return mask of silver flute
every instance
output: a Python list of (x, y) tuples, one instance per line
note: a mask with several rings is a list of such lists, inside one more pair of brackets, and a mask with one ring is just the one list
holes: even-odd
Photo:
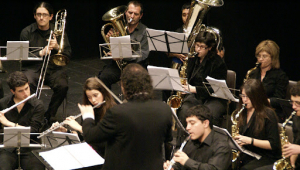
[(0, 112), (2, 112), (4, 114), (9, 111), (13, 109), (19, 105), (27, 101), (33, 97), (37, 96), (36, 95), (36, 93), (35, 93), (31, 95), (26, 98), (20, 102), (13, 105), (12, 106), (1, 111)]
[[(187, 142), (190, 138), (190, 136), (188, 136), (181, 145), (179, 149), (179, 151), (182, 151)], [(170, 164), (167, 170), (171, 170), (172, 166), (176, 163), (175, 162), (173, 158), (174, 158), (174, 155), (170, 162)]]
[[(65, 124), (66, 123), (62, 122), (56, 126), (53, 127), (46, 130), (40, 134), (37, 138), (40, 138), (52, 132), (61, 127), (65, 125)], [(103, 101), (103, 102), (96, 104), (98, 105), (93, 106), (93, 109), (98, 107), (106, 102), (107, 101)], [(83, 115), (81, 113), (79, 114), (75, 116), (74, 115), (74, 119), (76, 119), (80, 117), (81, 116)]]

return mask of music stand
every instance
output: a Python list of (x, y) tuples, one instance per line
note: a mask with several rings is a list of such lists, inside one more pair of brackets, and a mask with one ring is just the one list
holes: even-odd
[(4, 147), (15, 147), (17, 148), (18, 160), (18, 170), (21, 170), (20, 161), (20, 151), (21, 147), (29, 147), (30, 131), (30, 127), (4, 127)]
[(75, 144), (80, 143), (80, 140), (77, 134), (70, 133), (58, 132), (53, 131), (53, 132), (43, 136), (42, 141), (46, 148), (54, 148), (66, 145)]
[(154, 89), (165, 90), (172, 90), (179, 91), (187, 93), (191, 93), (189, 91), (185, 91), (182, 86), (181, 84), (181, 80), (187, 78), (183, 78), (179, 77), (179, 74), (177, 69), (167, 68), (163, 67), (149, 66), (147, 67), (150, 77), (151, 75), (152, 80), (152, 84)]
[(187, 38), (185, 34), (186, 33), (180, 33), (162, 30), (156, 30), (148, 28), (146, 28), (147, 37), (149, 46), (149, 51), (158, 51), (170, 53), (177, 53), (186, 54), (189, 52), (187, 44)]

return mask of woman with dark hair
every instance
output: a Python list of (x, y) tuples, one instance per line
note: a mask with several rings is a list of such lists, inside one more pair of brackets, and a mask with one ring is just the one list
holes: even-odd
[(278, 45), (274, 41), (270, 40), (265, 40), (260, 42), (256, 48), (255, 55), (260, 66), (256, 69), (250, 73), (249, 78), (257, 79), (261, 81), (265, 90), (269, 101), (272, 107), (275, 108), (276, 113), (279, 119), (279, 122), (283, 122), (286, 118), (281, 107), (279, 99), (285, 99), (286, 95), (287, 88), (289, 80), (288, 77), (284, 71), (280, 69), (280, 64), (279, 57), (280, 49)]
[[(94, 106), (104, 101), (106, 102), (94, 109), (95, 122), (100, 122), (107, 110), (112, 107), (116, 104), (113, 98), (109, 92), (101, 85), (99, 79), (95, 77), (92, 77), (87, 79), (84, 85), (83, 90), (84, 93), (83, 98), (83, 104), (86, 105), (90, 105)], [(82, 132), (82, 126), (74, 119), (74, 115), (66, 118), (64, 122), (65, 124), (70, 126), (76, 132), (77, 132), (80, 138), (83, 139)], [(102, 156), (104, 156), (105, 147), (105, 143), (98, 143), (96, 144), (91, 144), (92, 147)], [(66, 132), (68, 131), (66, 128), (62, 127), (57, 130), (58, 131)], [(52, 126), (57, 126), (59, 122), (55, 122)]]
[(242, 109), (242, 104), (246, 105), (244, 110), (240, 114), (238, 120), (239, 134), (235, 139), (239, 145), (244, 147), (249, 150), (261, 156), (261, 159), (258, 160), (250, 156), (245, 154), (241, 154), (241, 169), (246, 170), (251, 170), (267, 165), (271, 165), (277, 160), (281, 157), (281, 148), (278, 127), (278, 121), (274, 111), (270, 106), (268, 101), (267, 96), (260, 80), (254, 79), (249, 79), (241, 86), (240, 91), (239, 104), (237, 110), (238, 111)]

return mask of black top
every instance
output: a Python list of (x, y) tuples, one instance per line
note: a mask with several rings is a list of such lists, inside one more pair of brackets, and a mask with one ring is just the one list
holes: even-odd
[[(280, 69), (278, 69), (272, 68), (271, 70), (267, 71), (265, 76), (262, 82), (264, 88), (268, 97), (271, 101), (271, 104), (274, 98), (279, 98), (284, 99), (286, 96), (287, 87), (289, 82), (289, 80), (285, 72)], [(256, 79), (261, 80), (261, 69), (259, 68), (255, 70), (249, 75), (249, 78), (253, 78)]]
[[(295, 115), (292, 120), (293, 122), (292, 126), (293, 130), (293, 139), (294, 137), (293, 142), (295, 144), (300, 145), (300, 116)], [(296, 167), (299, 168), (300, 168), (300, 156), (298, 155), (296, 162)]]
[(84, 139), (89, 143), (107, 141), (107, 146), (105, 152), (105, 162), (102, 170), (122, 169), (123, 170), (139, 170), (143, 169), (152, 170), (163, 170), (163, 161), (162, 146), (163, 142), (167, 142), (172, 140), (172, 132), (171, 128), (172, 124), (172, 111), (168, 105), (160, 101), (154, 101), (150, 100), (142, 102), (135, 101), (131, 101), (113, 107), (108, 110), (101, 121), (96, 124), (94, 120), (90, 118), (85, 119), (83, 122), (83, 131)]
[[(29, 41), (29, 46), (32, 47), (44, 47), (48, 45), (48, 43), (47, 39), (49, 38), (50, 34), (50, 30), (54, 30), (54, 24), (50, 22), (50, 29), (46, 31), (39, 30), (36, 22), (35, 22), (25, 28), (21, 31), (20, 38), (21, 41)], [(71, 47), (66, 33), (65, 31), (64, 42), (62, 52), (62, 54), (66, 55), (70, 60), (71, 54)], [(40, 64), (36, 64), (38, 63), (34, 61), (22, 61), (22, 66), (33, 69), (39, 69), (41, 66), (41, 62), (37, 62)], [(51, 69), (57, 69), (62, 67), (57, 66), (54, 64), (49, 62), (49, 64), (48, 68)], [(56, 36), (58, 44), (60, 45), (61, 36)], [(52, 49), (51, 54), (51, 55), (55, 54), (59, 51), (53, 50)], [(33, 53), (37, 56), (39, 56), (38, 51), (39, 53), (40, 49)], [(29, 49), (31, 50), (35, 50), (37, 49)]]
[[(203, 82), (207, 82), (205, 78), (209, 76), (216, 79), (226, 80), (227, 76), (227, 68), (225, 63), (221, 58), (221, 57), (216, 54), (213, 54), (209, 52), (205, 58), (203, 60), (201, 64), (200, 62), (200, 58), (196, 57), (188, 59), (188, 64), (187, 69), (186, 71), (189, 84), (193, 86), (196, 86), (196, 90), (197, 92), (196, 97), (199, 101), (199, 99), (203, 100), (207, 100), (210, 96), (205, 87), (203, 83)], [(214, 92), (213, 91), (210, 87), (210, 92)]]
[(213, 130), (211, 132), (201, 144), (198, 140), (190, 140), (186, 145), (183, 150), (189, 157), (189, 158), (183, 167), (180, 163), (175, 163), (174, 168), (176, 170), (192, 170), (190, 169), (197, 170), (209, 170), (213, 169), (220, 170), (224, 170), (228, 169), (231, 163), (232, 155), (231, 156), (232, 151), (229, 145), (229, 138), (228, 137)]
[[(255, 110), (249, 121), (247, 125), (247, 119), (244, 120), (244, 123), (246, 126), (239, 127), (239, 133), (242, 135), (262, 140), (268, 140), (270, 143), (272, 150), (269, 150), (256, 147), (252, 145), (244, 145), (245, 149), (249, 150), (261, 156), (264, 158), (276, 161), (277, 160), (281, 158), (281, 145), (279, 136), (279, 132), (277, 119), (275, 114), (273, 110), (269, 109), (268, 108), (265, 112), (265, 113), (269, 118), (270, 119), (266, 118), (264, 120), (264, 127), (261, 132), (257, 135), (254, 134), (254, 131), (256, 119), (256, 114)], [(241, 159), (256, 159), (254, 158), (244, 154), (245, 157)]]
[[(5, 117), (10, 121), (18, 124), (24, 126), (30, 126), (31, 128), (31, 133), (38, 133), (44, 119), (44, 115), (45, 111), (44, 112), (44, 107), (41, 101), (34, 97), (25, 102), (25, 103), (20, 113), (18, 111), (16, 107), (6, 113), (5, 112)], [(6, 109), (15, 104), (13, 97), (15, 96), (9, 95), (0, 100), (0, 110)], [(0, 130), (2, 134), (3, 132), (3, 127), (1, 123), (0, 124)]]

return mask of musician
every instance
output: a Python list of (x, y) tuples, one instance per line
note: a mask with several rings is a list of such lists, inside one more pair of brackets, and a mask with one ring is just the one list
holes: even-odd
[[(46, 53), (49, 35), (51, 30), (54, 30), (54, 24), (50, 22), (53, 18), (53, 8), (49, 3), (45, 2), (40, 2), (35, 6), (33, 11), (34, 17), (36, 21), (28, 26), (22, 30), (20, 37), (20, 41), (29, 41), (29, 47), (44, 47), (42, 50), (34, 52), (34, 54), (40, 57), (45, 57)], [(52, 118), (51, 122), (55, 122), (55, 116), (57, 111), (67, 94), (68, 88), (68, 78), (65, 66), (58, 66), (53, 63), (49, 62), (48, 68), (46, 74), (45, 80), (45, 84), (50, 86), (53, 91), (53, 94), (50, 101), (48, 109), (45, 114), (47, 120), (50, 120), (50, 116)], [(23, 60), (22, 64), (24, 73), (28, 77), (30, 84), (31, 91), (36, 91), (36, 89), (41, 71), (41, 62), (37, 63), (33, 61), (25, 62)], [(49, 48), (51, 51), (51, 55), (58, 53), (60, 39), (54, 35), (50, 42)], [(62, 50), (62, 54), (66, 55), (67, 57), (71, 57), (71, 47), (69, 43), (67, 35), (65, 33), (64, 40), (64, 45)]]
[[(135, 41), (140, 42), (141, 48), (141, 53), (142, 51), (141, 57), (137, 58), (128, 59), (124, 59), (122, 60), (128, 63), (137, 63), (141, 65), (145, 68), (147, 67), (147, 58), (149, 53), (149, 49), (148, 44), (146, 32), (146, 26), (140, 22), (141, 19), (143, 15), (143, 6), (140, 2), (136, 1), (131, 1), (128, 3), (128, 7), (125, 13), (127, 21), (132, 20), (128, 25), (127, 32), (129, 36), (130, 34), (130, 39)], [(102, 80), (107, 87), (111, 89), (111, 85), (119, 81), (120, 80), (121, 70), (113, 59), (109, 64), (104, 67), (102, 71), (100, 71), (98, 76), (100, 80)], [(112, 30), (110, 30), (107, 34), (106, 36), (109, 37), (113, 34)]]
[[(175, 153), (173, 158), (176, 163), (173, 167), (173, 169), (178, 170), (183, 170), (198, 169), (204, 170), (213, 169), (224, 170), (228, 169), (231, 163), (231, 149), (228, 143), (228, 137), (214, 130), (211, 122), (212, 120), (212, 116), (209, 109), (205, 106), (201, 105), (197, 105), (189, 109), (186, 115), (186, 119), (187, 125), (186, 130), (189, 132), (191, 140), (188, 141), (186, 145), (183, 149), (183, 151), (178, 151)], [(164, 169), (168, 168), (170, 163), (168, 160), (164, 165)]]
[[(93, 109), (94, 110), (95, 118), (95, 122), (99, 123), (102, 119), (107, 110), (116, 104), (113, 98), (109, 92), (100, 84), (98, 78), (94, 77), (92, 77), (87, 79), (83, 87), (83, 104), (86, 105), (90, 105), (94, 106), (105, 101), (105, 103), (98, 107)], [(75, 116), (69, 116), (71, 117), (67, 117), (63, 124), (65, 124), (70, 126), (73, 131), (74, 129), (76, 134), (77, 133), (81, 139), (82, 141), (83, 139), (82, 132), (82, 125), (77, 122), (74, 117)], [(95, 151), (97, 151), (100, 156), (104, 157), (105, 149), (105, 142), (101, 143), (91, 143), (91, 144)], [(64, 127), (61, 127), (55, 131), (68, 132), (68, 129)], [(60, 124), (57, 122), (52, 125), (52, 127), (58, 126)]]
[(93, 110), (91, 106), (79, 105), (83, 119), (83, 123), (82, 125), (84, 138), (86, 142), (90, 143), (107, 141), (107, 145), (105, 153), (105, 161), (103, 169), (106, 170), (116, 169), (131, 170), (139, 170), (143, 169), (154, 170), (163, 170), (163, 164), (162, 143), (172, 141), (171, 125), (172, 127), (172, 112), (169, 106), (162, 102), (152, 100), (153, 94), (153, 89), (151, 79), (146, 69), (145, 69), (140, 65), (135, 63), (131, 63), (124, 68), (121, 77), (121, 88), (125, 97), (128, 102), (113, 107), (107, 111), (103, 118), (99, 123), (95, 123), (94, 118)]
[(254, 78), (260, 80), (263, 84), (263, 85), (268, 97), (268, 100), (273, 108), (275, 108), (280, 122), (282, 122), (286, 119), (286, 115), (284, 115), (278, 99), (284, 99), (285, 97), (289, 79), (284, 71), (280, 67), (279, 55), (280, 49), (278, 45), (274, 41), (270, 40), (265, 40), (261, 42), (256, 48), (255, 54), (258, 63), (261, 63), (260, 67), (250, 73), (249, 78)]
[(283, 146), (283, 155), (286, 157), (290, 157), (290, 161), (292, 165), (293, 166), (297, 169), (300, 169), (300, 160), (299, 156), (300, 152), (300, 110), (300, 80), (296, 85), (292, 87), (290, 91), (291, 95), (291, 103), (294, 110), (295, 112), (296, 110), (296, 115), (292, 118), (293, 124), (292, 126), (293, 130), (293, 144), (287, 144)]
[[(207, 82), (205, 78), (208, 76), (212, 77), (216, 79), (221, 79), (225, 80), (227, 77), (227, 69), (226, 65), (222, 59), (216, 53), (216, 43), (214, 37), (214, 35), (208, 32), (202, 32), (198, 34), (195, 40), (195, 51), (199, 54), (195, 57), (189, 59), (186, 71), (188, 84), (187, 85), (183, 85), (184, 89), (191, 92), (191, 94), (186, 94), (183, 101), (181, 108), (177, 112), (179, 118), (184, 126), (186, 126), (185, 118), (185, 114), (190, 107), (200, 104), (203, 104), (209, 108), (211, 112), (213, 117), (212, 124), (219, 125), (222, 114), (226, 113), (226, 101), (222, 99), (211, 97), (206, 88), (203, 82)], [(185, 137), (183, 132), (179, 130), (177, 137), (177, 147), (179, 143), (180, 144)], [(211, 93), (213, 91), (209, 88)]]
[(242, 163), (241, 164), (241, 170), (251, 170), (267, 165), (272, 165), (277, 160), (281, 158), (281, 146), (279, 136), (278, 125), (278, 121), (274, 111), (270, 106), (269, 102), (268, 102), (266, 93), (264, 89), (260, 80), (254, 79), (249, 79), (241, 86), (240, 91), (239, 104), (237, 110), (241, 110), (242, 104), (246, 104), (245, 109), (241, 113), (238, 119), (239, 135), (235, 137), (236, 142), (240, 145), (253, 152), (261, 156), (260, 160), (245, 154), (241, 154), (240, 158)]
[[(44, 112), (44, 107), (41, 101), (36, 98), (32, 98), (25, 102), (21, 104), (9, 111), (5, 113), (0, 112), (0, 132), (3, 133), (3, 127), (30, 127), (30, 133), (38, 133), (42, 125)], [(11, 91), (12, 95), (6, 96), (0, 100), (0, 110), (8, 108), (15, 104), (20, 102), (30, 96), (30, 90), (28, 80), (26, 76), (21, 72), (17, 71), (12, 73), (8, 76), (7, 82)], [(0, 148), (0, 170), (6, 170), (17, 169), (18, 165), (17, 148)], [(41, 170), (45, 169), (44, 165), (31, 153), (32, 149), (30, 148), (21, 148), (21, 165), (22, 169), (27, 170)], [(2, 135), (0, 141), (3, 142)]]

